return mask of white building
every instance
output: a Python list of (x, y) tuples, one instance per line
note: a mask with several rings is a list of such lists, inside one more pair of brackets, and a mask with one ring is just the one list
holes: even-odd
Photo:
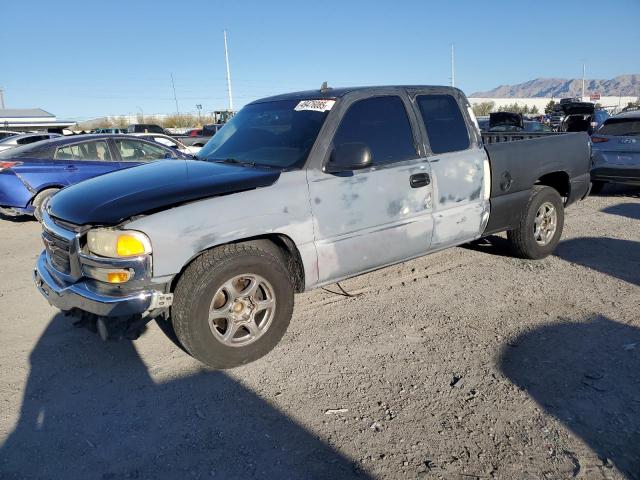
[(32, 108), (30, 109), (0, 109), (0, 129), (8, 130), (21, 131), (47, 130), (52, 131), (60, 131), (75, 123), (71, 121), (61, 121), (57, 119), (55, 115), (38, 108)]

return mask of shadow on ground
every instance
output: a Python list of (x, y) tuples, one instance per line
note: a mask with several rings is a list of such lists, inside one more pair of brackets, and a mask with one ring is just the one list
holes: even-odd
[(634, 203), (623, 203), (608, 207), (603, 209), (602, 212), (629, 218), (631, 219), (640, 220), (640, 204)]
[(62, 315), (56, 315), (30, 355), (31, 368), (17, 426), (0, 449), (0, 475), (3, 479), (22, 478), (72, 478), (109, 480), (136, 478), (256, 478), (299, 479), (368, 478), (346, 458), (301, 426), (226, 374), (204, 370), (185, 378), (176, 378), (161, 384), (155, 383), (131, 342), (103, 343), (84, 330), (70, 330), (70, 320)]
[(563, 241), (558, 245), (555, 255), (569, 262), (581, 265), (630, 283), (636, 285), (640, 285), (640, 242), (606, 237), (582, 237)]
[(559, 323), (545, 326), (522, 335), (511, 346), (505, 346), (500, 359), (501, 370), (513, 383), (524, 389), (549, 413), (561, 421), (592, 448), (606, 465), (611, 462), (631, 479), (640, 479), (640, 349), (640, 329), (599, 316), (581, 323)]
[(0, 213), (0, 221), (2, 220), (11, 222), (16, 223), (26, 223), (38, 221), (34, 217), (25, 215), (14, 216), (6, 215), (2, 213)]

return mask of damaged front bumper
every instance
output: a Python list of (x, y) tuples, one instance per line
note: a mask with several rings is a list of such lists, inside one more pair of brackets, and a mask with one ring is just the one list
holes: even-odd
[(143, 290), (132, 293), (124, 293), (120, 295), (108, 295), (97, 292), (89, 288), (86, 282), (66, 283), (56, 279), (48, 270), (47, 265), (46, 252), (42, 252), (38, 259), (34, 273), (34, 281), (38, 289), (50, 304), (63, 311), (69, 312), (75, 309), (102, 317), (120, 317), (147, 316), (155, 311), (169, 307), (172, 301), (172, 294), (167, 294), (157, 290)]

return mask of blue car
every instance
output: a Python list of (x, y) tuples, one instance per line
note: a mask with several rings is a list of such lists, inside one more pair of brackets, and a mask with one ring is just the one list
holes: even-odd
[(75, 184), (84, 180), (118, 170), (161, 159), (191, 158), (177, 150), (138, 137), (123, 135), (81, 135), (41, 141), (0, 152), (0, 212), (6, 215), (13, 216), (22, 214), (33, 215), (40, 220), (43, 202), (64, 187)]

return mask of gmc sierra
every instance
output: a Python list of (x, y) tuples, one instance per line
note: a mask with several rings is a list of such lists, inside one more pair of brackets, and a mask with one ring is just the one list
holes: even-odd
[(34, 282), (51, 304), (96, 326), (102, 337), (135, 336), (151, 318), (171, 328), (181, 346), (199, 361), (216, 368), (229, 368), (258, 359), (276, 346), (290, 323), (295, 292), (301, 292), (505, 230), (517, 256), (538, 260), (553, 252), (562, 234), (565, 207), (587, 196), (590, 183), (590, 145), (586, 133), (573, 133), (485, 145), (470, 106), (462, 91), (449, 87), (400, 86), (332, 89), (291, 93), (255, 101), (246, 106), (207, 143), (195, 160), (162, 161), (101, 176), (60, 191), (48, 201), (43, 213), (43, 237), (46, 248), (37, 261)]

